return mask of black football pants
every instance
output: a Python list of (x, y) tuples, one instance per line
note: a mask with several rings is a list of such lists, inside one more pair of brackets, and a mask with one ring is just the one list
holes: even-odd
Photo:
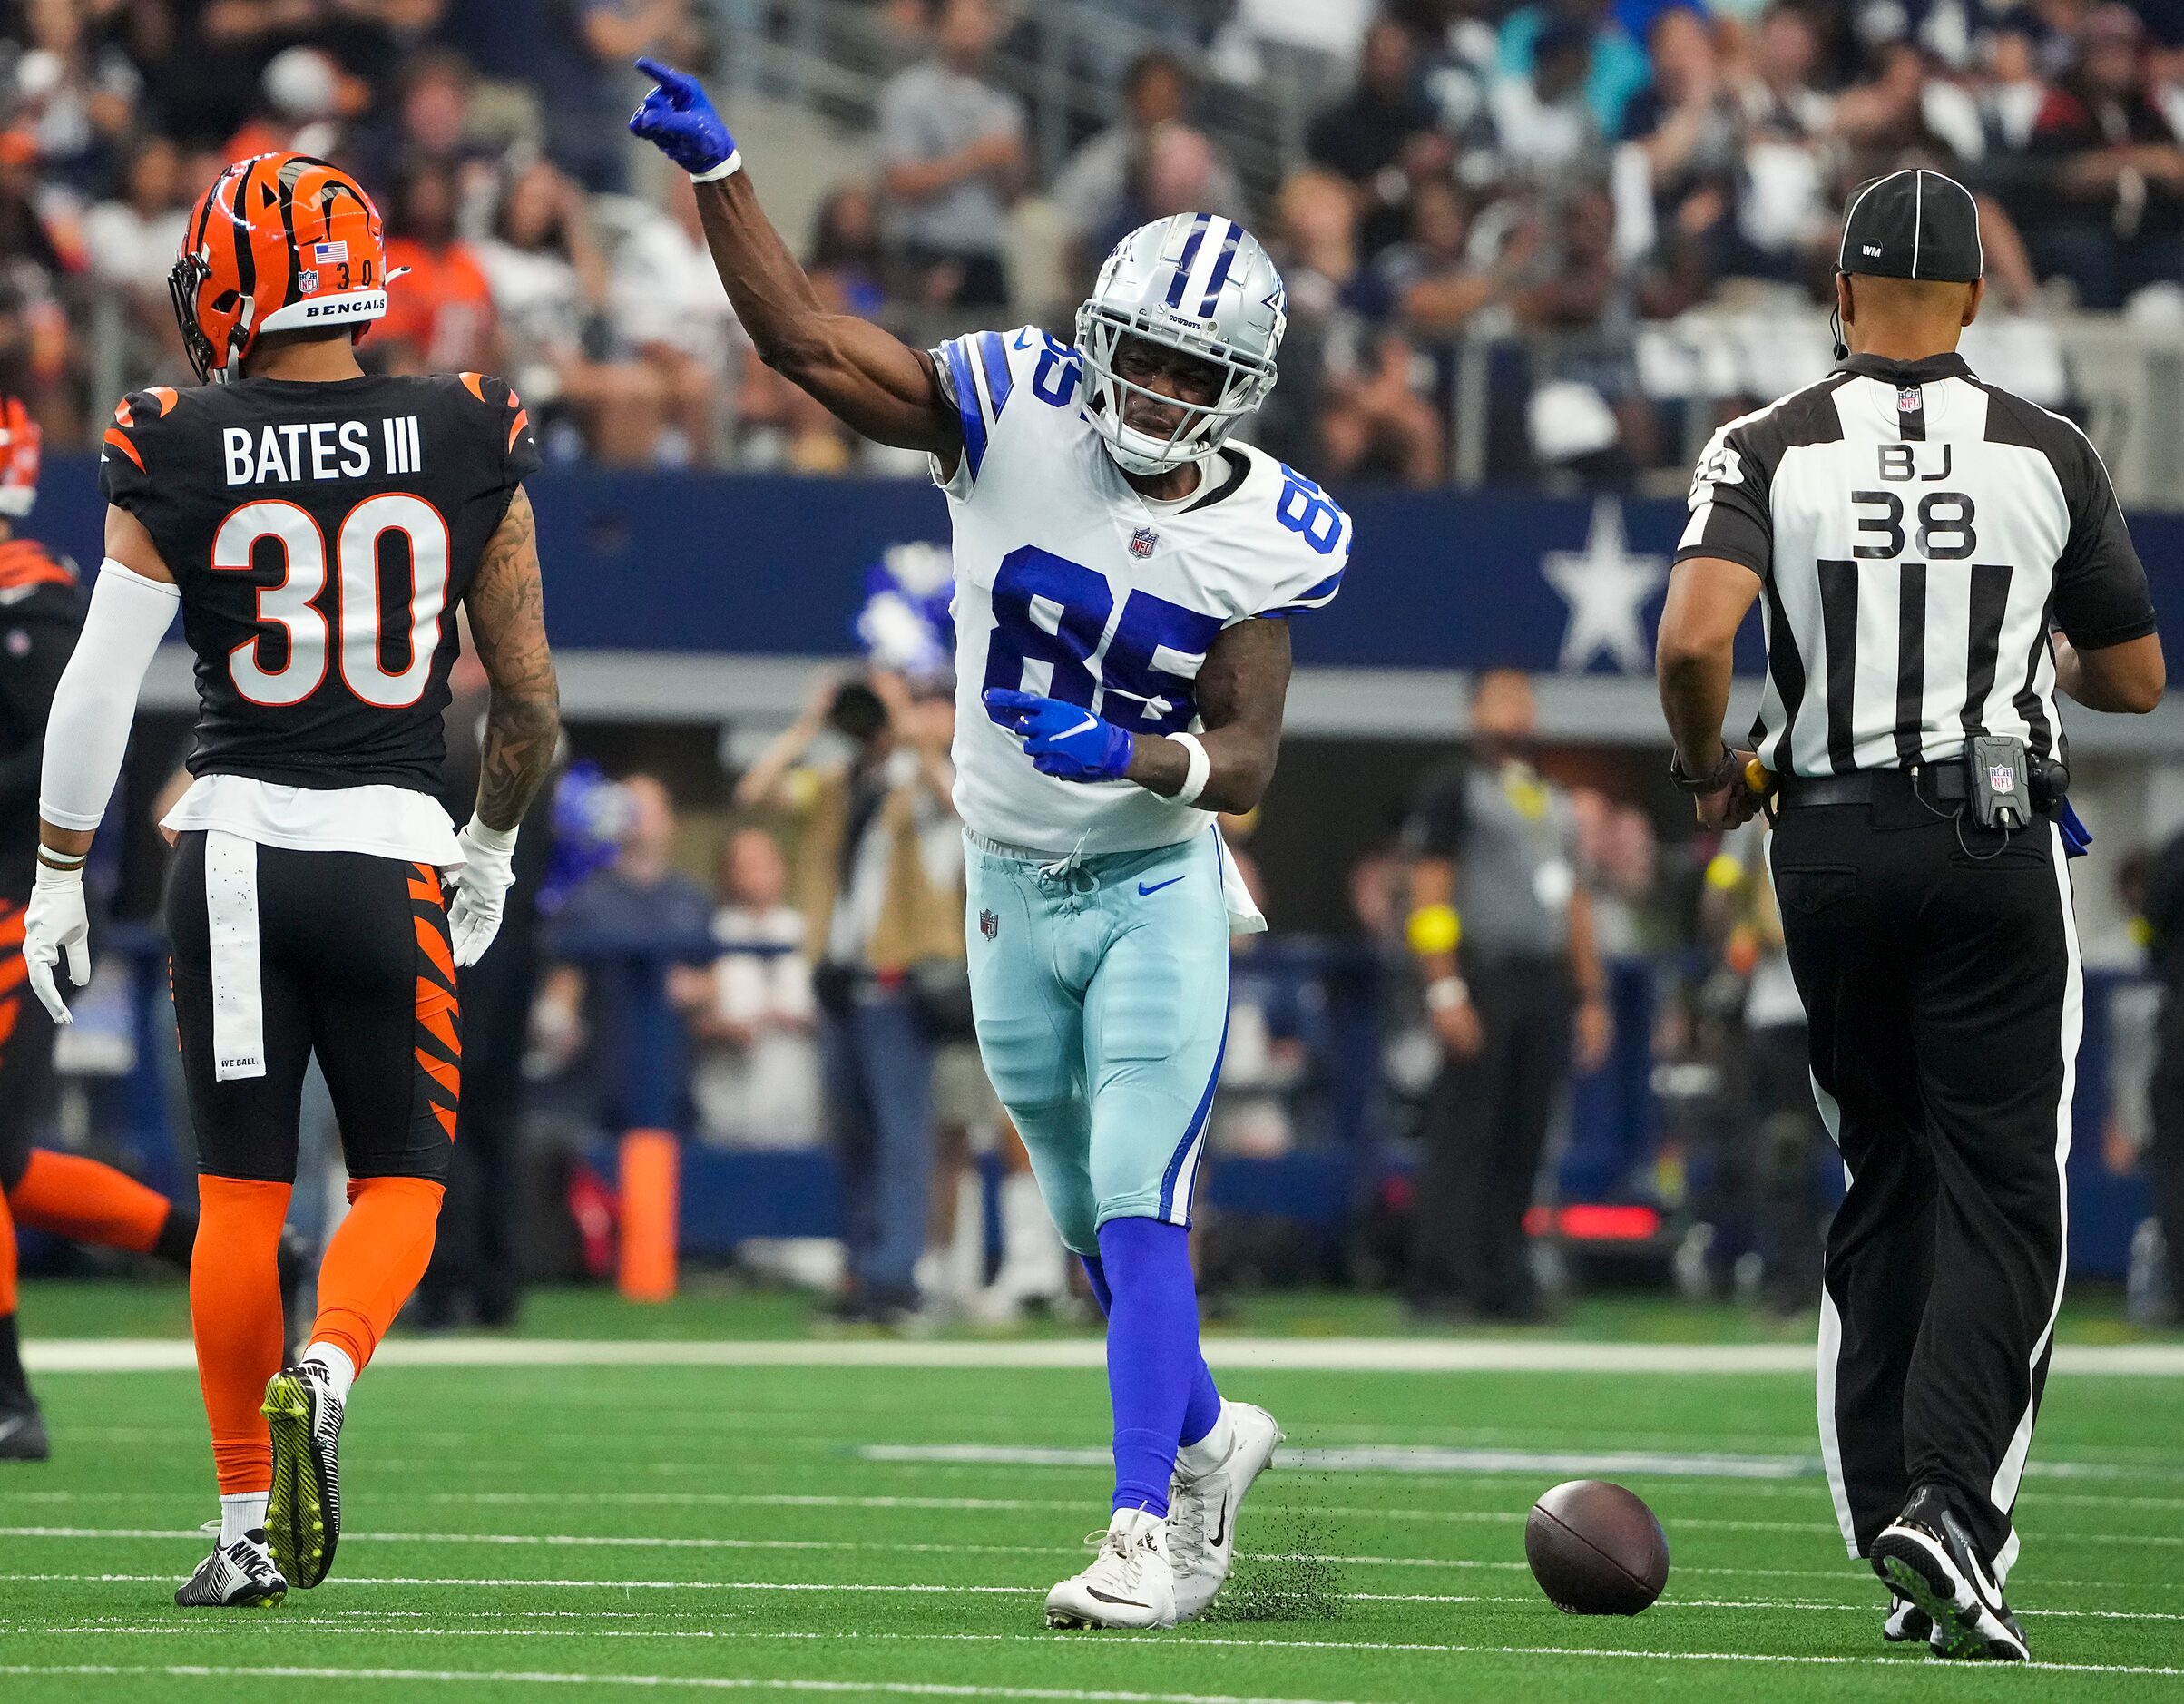
[(1844, 1537), (1860, 1557), (1919, 1485), (1941, 1487), (2003, 1574), (2019, 1548), (2011, 1523), (2048, 1363), (2063, 1275), (2070, 1117), (2083, 996), (2069, 881), (2059, 837), (2044, 818), (2012, 838), (1939, 817), (1905, 786), (1867, 805), (1788, 808), (1782, 813), (1771, 853), (1790, 961), (1809, 1016), (1816, 1096), (1845, 1162), (1848, 1191), (1827, 1239), (1817, 1386), (1822, 1448)]
[(330, 1093), (351, 1178), (412, 1177), (445, 1183), (459, 1104), (460, 1017), (440, 877), (431, 866), (344, 851), (289, 850), (203, 831), (181, 836), (165, 896), (174, 1000), (201, 1172), (221, 1178), (292, 1183), (296, 1175), (302, 1085), (310, 1057), (317, 1055)]
[(1448, 1055), (1430, 1093), (1423, 1119), (1424, 1157), (1415, 1187), (1408, 1291), (1417, 1304), (1444, 1301), (1490, 1311), (1523, 1308), (1533, 1296), (1523, 1220), (1533, 1201), (1550, 1123), (1569, 1071), (1573, 1001), (1567, 960), (1560, 957), (1488, 960), (1466, 966), (1466, 977), (1483, 1029), (1483, 1045), (1472, 1057)]
[(13, 1191), (26, 1170), (35, 1138), (51, 1107), (54, 1080), (55, 1023), (27, 984), (27, 968), (20, 952), (24, 932), (23, 902), (12, 896), (0, 900), (0, 1191)]

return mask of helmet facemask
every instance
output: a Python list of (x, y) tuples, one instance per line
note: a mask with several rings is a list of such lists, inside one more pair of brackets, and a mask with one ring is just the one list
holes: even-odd
[[(1144, 312), (1127, 313), (1092, 299), (1082, 304), (1076, 318), (1076, 339), (1088, 379), (1087, 416), (1115, 462), (1127, 472), (1150, 476), (1196, 462), (1213, 453), (1263, 402), (1278, 377), (1272, 359), (1259, 361), (1170, 322), (1161, 323)], [(1117, 370), (1117, 357), (1127, 337), (1182, 354), (1219, 374), (1219, 388), (1210, 403), (1193, 403), (1125, 379)], [(1176, 424), (1164, 436), (1130, 425), (1124, 415), (1125, 404), (1134, 395), (1177, 415)]]
[(170, 293), (185, 354), (201, 384), (213, 382), (216, 374), (223, 383), (229, 376), (220, 352), (203, 328), (197, 312), (198, 297), (211, 275), (210, 266), (201, 254), (185, 253), (177, 260), (169, 273)]

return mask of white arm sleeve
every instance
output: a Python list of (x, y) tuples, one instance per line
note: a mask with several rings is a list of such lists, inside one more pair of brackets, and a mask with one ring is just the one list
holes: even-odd
[(120, 773), (143, 677), (180, 604), (180, 588), (146, 578), (110, 558), (102, 564), (81, 634), (56, 690), (47, 722), (41, 780), (40, 814), (44, 820), (64, 829), (96, 829)]

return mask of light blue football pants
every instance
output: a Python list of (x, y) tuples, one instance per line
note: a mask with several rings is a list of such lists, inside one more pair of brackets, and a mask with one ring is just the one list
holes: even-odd
[(966, 835), (967, 944), (977, 1039), (988, 1077), (1023, 1139), (1043, 1195), (1063, 1242), (1081, 1256), (1098, 1254), (1097, 1228), (1117, 1218), (1150, 1218), (1186, 1226), (1226, 1035), (1230, 935), (1214, 830), (1176, 847), (1050, 862)]

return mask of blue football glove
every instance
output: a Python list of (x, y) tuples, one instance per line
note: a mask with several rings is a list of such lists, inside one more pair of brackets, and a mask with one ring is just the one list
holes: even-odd
[(628, 122), (632, 133), (652, 143), (685, 171), (698, 176), (718, 168), (736, 152), (736, 143), (700, 83), (693, 77), (647, 57), (636, 61), (638, 70), (656, 79), (658, 85), (646, 95)]
[(1023, 739), (1025, 751), (1040, 772), (1073, 781), (1089, 782), (1124, 779), (1134, 752), (1134, 737), (1130, 731), (1098, 718), (1081, 706), (1020, 691), (994, 689), (983, 694), (988, 710), (1002, 727)]

